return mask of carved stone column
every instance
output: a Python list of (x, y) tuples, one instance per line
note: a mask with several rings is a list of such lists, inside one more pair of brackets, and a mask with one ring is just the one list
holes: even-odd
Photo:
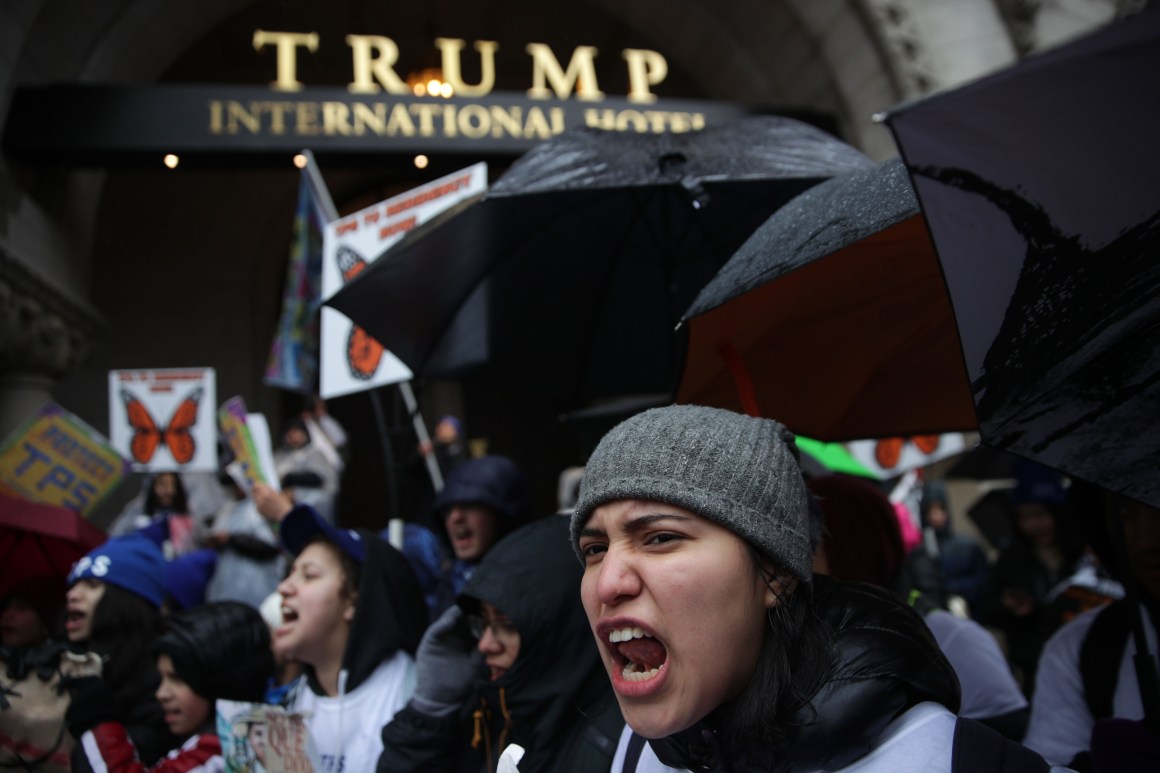
[(57, 381), (78, 367), (88, 353), (92, 334), (102, 323), (100, 316), (83, 302), (68, 296), (25, 264), (0, 249), (0, 439), (24, 422), (39, 406), (52, 397), (51, 390)]

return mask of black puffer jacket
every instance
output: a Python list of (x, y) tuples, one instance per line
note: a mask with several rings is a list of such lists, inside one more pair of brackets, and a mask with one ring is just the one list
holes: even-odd
[(833, 631), (832, 661), (826, 680), (810, 701), (789, 723), (798, 726), (779, 748), (773, 748), (753, 766), (743, 766), (735, 760), (724, 759), (710, 720), (668, 738), (650, 743), (665, 764), (697, 771), (784, 771), (837, 769), (867, 754), (887, 725), (910, 708), (923, 701), (937, 702), (957, 713), (961, 690), (956, 676), (919, 615), (887, 591), (871, 585), (838, 581), (824, 576), (814, 576), (815, 611)]

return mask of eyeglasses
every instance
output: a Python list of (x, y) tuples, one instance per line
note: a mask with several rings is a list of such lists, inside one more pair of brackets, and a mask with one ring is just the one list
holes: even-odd
[(485, 632), (489, 627), (496, 638), (507, 640), (518, 637), (519, 633), (514, 623), (509, 619), (488, 618), (478, 615), (468, 615), (467, 617), (470, 633), (477, 639), (482, 639)]

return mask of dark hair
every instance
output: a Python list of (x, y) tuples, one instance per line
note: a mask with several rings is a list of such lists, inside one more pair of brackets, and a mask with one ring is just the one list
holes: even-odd
[(103, 583), (104, 589), (93, 613), (92, 630), (86, 647), (104, 660), (102, 675), (112, 692), (119, 714), (123, 716), (138, 704), (152, 700), (160, 681), (151, 654), (152, 644), (164, 630), (165, 622), (159, 611), (146, 600), (135, 594), (110, 583)]
[(203, 605), (176, 613), (169, 619), (168, 629), (152, 646), (154, 657), (164, 654), (170, 657), (177, 675), (199, 695), (210, 700), (221, 699), (255, 702), (262, 702), (268, 680), (274, 670), (269, 630), (258, 611), (249, 605), (234, 601), (223, 601)]
[[(768, 621), (757, 664), (745, 687), (734, 699), (715, 710), (706, 721), (717, 729), (727, 758), (759, 764), (768, 760), (769, 749), (784, 746), (793, 729), (812, 720), (813, 712), (809, 705), (829, 674), (832, 664), (833, 631), (815, 614), (812, 584), (799, 582), (792, 592), (782, 593), (777, 604), (767, 612)], [(790, 573), (777, 568), (770, 573), (771, 561), (752, 545), (748, 545), (757, 571), (769, 582), (775, 577), (793, 577)]]
[(155, 489), (156, 482), (163, 476), (173, 476), (175, 483), (174, 501), (170, 511), (177, 513), (188, 513), (188, 502), (187, 493), (181, 475), (176, 472), (161, 472), (155, 474), (149, 483), (144, 506), (145, 513), (151, 516), (156, 514), (161, 508)]

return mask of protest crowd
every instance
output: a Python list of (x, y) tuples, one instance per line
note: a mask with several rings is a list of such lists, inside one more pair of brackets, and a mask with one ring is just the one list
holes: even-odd
[[(341, 478), (341, 454), (327, 476), (283, 467), (281, 485), (250, 484), (227, 464), (218, 482), (216, 514), (191, 515), (189, 488), (178, 473), (155, 474), (118, 520), (117, 533), (80, 560), (57, 588), (29, 583), (3, 598), (4, 739), (25, 733), (21, 754), (33, 770), (217, 770), (227, 757), (244, 770), (294, 770), (303, 763), (327, 771), (495, 771), (505, 750), (521, 749), (521, 771), (804, 770), (1046, 770), (1049, 764), (1089, 771), (1095, 753), (1121, 760), (1147, 738), (1132, 733), (1131, 678), (1119, 674), (1114, 654), (1127, 635), (1106, 620), (1123, 594), (1101, 530), (1080, 529), (1080, 514), (1095, 524), (1116, 505), (1115, 497), (1036, 465), (1021, 462), (1015, 486), (1002, 494), (1012, 535), (991, 561), (975, 539), (956, 531), (944, 482), (922, 483), (919, 512), (909, 513), (872, 480), (833, 473), (803, 474), (793, 435), (778, 423), (713, 408), (672, 406), (639, 413), (607, 433), (556, 513), (532, 513), (526, 477), (512, 458), (439, 451), (445, 485), (391, 546), (388, 531), (345, 530), (299, 490)], [(1131, 565), (1149, 605), (1157, 592), (1150, 570), (1160, 512), (1128, 503)], [(1120, 718), (1118, 748), (1098, 750), (1085, 742), (1099, 718)], [(1103, 683), (1102, 715), (1079, 684), (1098, 645)], [(460, 444), (459, 433), (443, 432), (420, 453)], [(900, 519), (933, 538), (905, 544)], [(308, 432), (296, 416), (287, 433)]]

